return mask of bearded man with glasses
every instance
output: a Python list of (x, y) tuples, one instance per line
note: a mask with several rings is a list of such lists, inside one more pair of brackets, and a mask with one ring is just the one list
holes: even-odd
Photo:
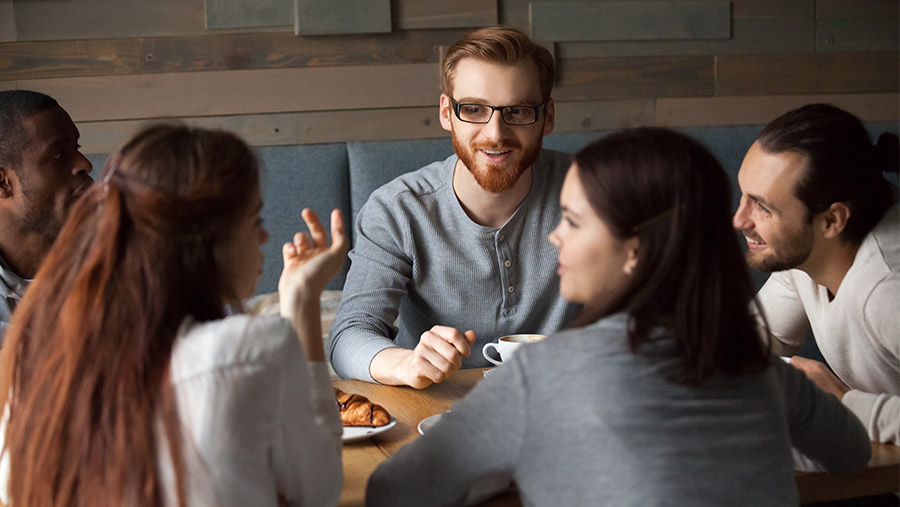
[(570, 322), (579, 309), (560, 297), (555, 248), (545, 239), (560, 221), (559, 192), (571, 159), (568, 154), (542, 149), (542, 138), (553, 131), (555, 116), (554, 103), (550, 95), (554, 78), (554, 64), (552, 54), (520, 31), (505, 27), (490, 27), (472, 31), (449, 48), (442, 63), (441, 125), (451, 132), (455, 155), (397, 178), (375, 191), (358, 214), (354, 247), (342, 299), (331, 330), (330, 359), (340, 377), (422, 388), (446, 378), (456, 369), (490, 366), (481, 353), (483, 345), (504, 335), (520, 333), (550, 334)]

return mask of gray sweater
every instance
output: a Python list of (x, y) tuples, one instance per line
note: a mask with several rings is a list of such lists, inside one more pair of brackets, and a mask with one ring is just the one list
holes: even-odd
[(462, 360), (463, 368), (490, 366), (480, 352), (485, 343), (513, 333), (551, 334), (573, 318), (578, 308), (559, 297), (556, 250), (547, 239), (560, 220), (559, 195), (571, 156), (545, 149), (534, 164), (531, 190), (510, 219), (500, 228), (483, 227), (473, 222), (461, 207), (452, 186), (456, 155), (403, 175), (374, 191), (357, 217), (353, 250), (349, 254), (352, 262), (330, 335), (330, 358), (333, 368), (342, 377), (372, 381), (368, 368), (373, 357), (384, 348), (397, 346), (414, 349), (423, 333), (437, 324), (476, 332), (477, 338), (471, 356)]
[(831, 472), (848, 473), (864, 469), (870, 456), (870, 443), (863, 425), (832, 396), (820, 391), (798, 371), (773, 356), (771, 367), (759, 374), (738, 377), (714, 376), (695, 388), (667, 382), (664, 377), (680, 364), (672, 339), (663, 339), (633, 355), (626, 350), (626, 317), (620, 313), (581, 329), (566, 331), (520, 349), (509, 364), (504, 364), (482, 381), (425, 435), (400, 450), (375, 470), (367, 487), (368, 505), (421, 506), (461, 503), (466, 493), (513, 478), (525, 505), (696, 506), (796, 506), (798, 501), (792, 466), (791, 444)]

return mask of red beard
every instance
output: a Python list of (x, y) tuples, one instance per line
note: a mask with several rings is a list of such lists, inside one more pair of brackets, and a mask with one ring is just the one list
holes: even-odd
[[(502, 193), (512, 188), (521, 176), (538, 158), (542, 145), (542, 137), (536, 143), (523, 151), (521, 144), (514, 140), (507, 141), (497, 144), (487, 143), (473, 144), (467, 147), (462, 144), (454, 134), (453, 139), (454, 149), (460, 159), (473, 176), (477, 182), (485, 191), (496, 194)], [(477, 156), (479, 150), (501, 151), (514, 150), (521, 150), (515, 155), (505, 162), (498, 164), (479, 162)]]

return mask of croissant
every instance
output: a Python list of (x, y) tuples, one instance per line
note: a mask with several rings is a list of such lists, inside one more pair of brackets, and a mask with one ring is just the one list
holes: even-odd
[(364, 396), (357, 394), (351, 394), (344, 392), (338, 388), (334, 388), (336, 399), (340, 412), (340, 416), (343, 426), (382, 426), (388, 424), (391, 419), (390, 414), (381, 406), (373, 403)]

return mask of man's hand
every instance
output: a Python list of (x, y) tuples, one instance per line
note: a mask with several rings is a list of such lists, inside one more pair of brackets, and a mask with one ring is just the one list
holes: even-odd
[(449, 377), (452, 371), (460, 369), (462, 358), (470, 355), (472, 345), (476, 338), (475, 331), (469, 330), (463, 333), (457, 329), (445, 326), (435, 326), (430, 330), (423, 333), (415, 349), (391, 348), (383, 350), (377, 354), (370, 365), (370, 373), (376, 381), (391, 385), (407, 385), (419, 389), (425, 388), (433, 383), (438, 383)]
[(821, 389), (835, 396), (838, 400), (842, 400), (843, 396), (851, 389), (836, 377), (829, 369), (826, 365), (818, 361), (797, 356), (792, 356), (790, 362), (791, 365), (805, 373), (807, 377)]

